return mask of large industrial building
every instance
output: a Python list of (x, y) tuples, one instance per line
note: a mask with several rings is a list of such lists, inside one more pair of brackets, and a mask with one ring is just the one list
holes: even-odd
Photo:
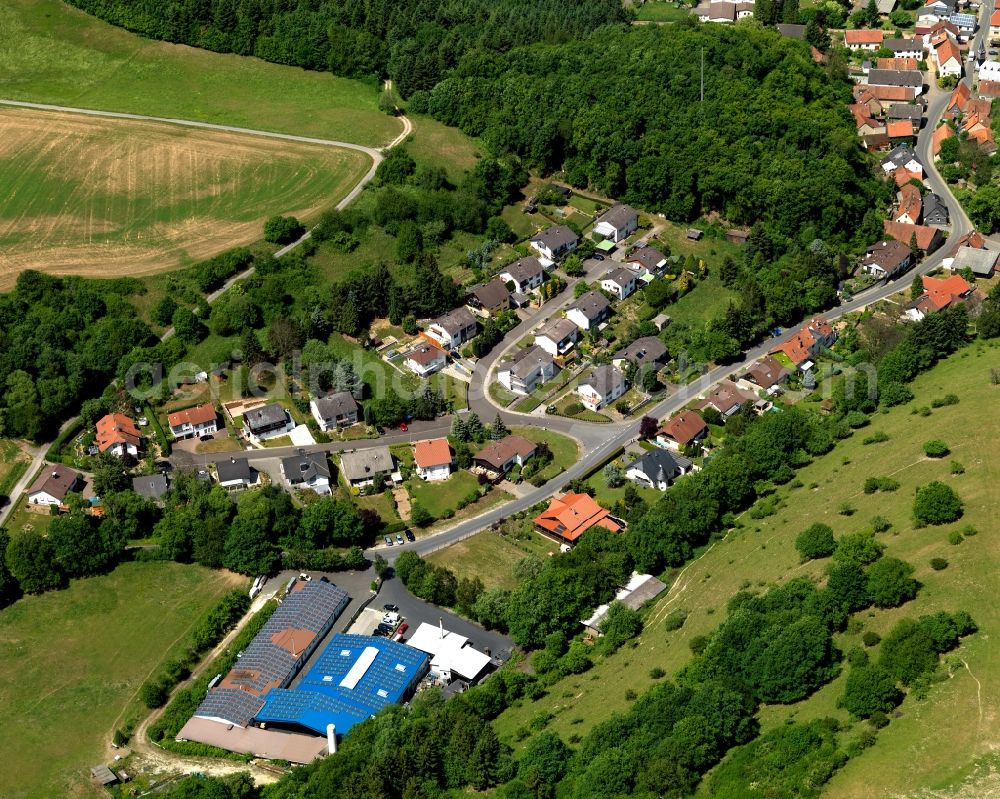
[(428, 657), (421, 651), (387, 639), (369, 636), (336, 634), (292, 690), (289, 686), (350, 601), (346, 593), (328, 582), (315, 581), (298, 583), (242, 654), (235, 667), (214, 686), (177, 737), (261, 757), (307, 763), (336, 746), (334, 740), (387, 705), (407, 700), (428, 670)]

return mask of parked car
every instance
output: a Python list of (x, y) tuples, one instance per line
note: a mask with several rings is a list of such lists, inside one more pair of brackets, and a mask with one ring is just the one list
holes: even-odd
[(415, 541), (415, 537), (412, 531), (408, 529), (405, 532), (406, 539), (411, 542)]
[(593, 260), (598, 261), (603, 261), (605, 260), (605, 256), (603, 254), (599, 253), (594, 253), (592, 256)]
[(401, 635), (405, 633), (408, 629), (408, 624), (404, 622), (404, 623), (400, 624), (396, 631), (397, 635)]
[(397, 534), (396, 536), (396, 540), (397, 544), (402, 545), (404, 544), (404, 540), (402, 535), (401, 534)]
[(405, 422), (401, 422), (399, 426), (400, 431), (405, 432), (409, 431), (408, 430), (408, 426)]
[(385, 536), (384, 537), (384, 543), (388, 546), (393, 546), (393, 542), (391, 538), (387, 535)]
[(387, 612), (399, 612), (399, 607), (394, 604), (384, 604), (383, 609)]

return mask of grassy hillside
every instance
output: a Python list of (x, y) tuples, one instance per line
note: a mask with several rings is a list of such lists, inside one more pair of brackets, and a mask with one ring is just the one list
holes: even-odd
[(378, 86), (233, 55), (222, 55), (183, 46), (150, 41), (102, 22), (56, 0), (6, 0), (0, 7), (0, 97), (4, 98), (207, 121), (376, 145), (384, 144), (401, 132), (401, 123), (377, 110)]
[[(1000, 679), (1000, 654), (991, 643), (1000, 633), (1000, 612), (993, 598), (1000, 548), (994, 536), (1000, 474), (1000, 420), (992, 410), (1000, 399), (1000, 388), (990, 383), (990, 369), (1000, 361), (1000, 345), (977, 342), (912, 383), (915, 401), (874, 417), (871, 424), (798, 473), (795, 481), (777, 491), (781, 506), (772, 517), (755, 520), (744, 514), (741, 529), (708, 547), (694, 562), (673, 576), (672, 586), (648, 616), (646, 629), (635, 648), (626, 647), (583, 675), (567, 677), (538, 702), (523, 704), (504, 713), (496, 723), (502, 738), (516, 744), (528, 729), (546, 726), (571, 741), (631, 702), (655, 681), (649, 671), (659, 667), (671, 675), (690, 660), (689, 640), (712, 630), (724, 618), (726, 601), (741, 589), (760, 588), (802, 575), (822, 578), (824, 562), (800, 563), (793, 544), (796, 534), (815, 521), (824, 521), (840, 535), (865, 527), (877, 515), (892, 521), (892, 528), (879, 536), (888, 554), (911, 562), (923, 587), (917, 599), (896, 610), (870, 612), (836, 642), (844, 650), (860, 643), (861, 633), (869, 629), (884, 635), (899, 618), (942, 610), (969, 610), (981, 628), (953, 657), (952, 679), (932, 687), (925, 701), (910, 695), (889, 727), (879, 733), (878, 743), (853, 760), (834, 778), (825, 794), (834, 797), (880, 797), (947, 785), (965, 776), (974, 761), (997, 745), (992, 723), (1000, 710), (1000, 698), (988, 688)], [(952, 525), (915, 529), (910, 512), (914, 489), (936, 478), (950, 483), (966, 503), (965, 518)], [(797, 706), (765, 708), (761, 716), (765, 731), (791, 717), (802, 720), (831, 715), (848, 724), (847, 714), (834, 706), (843, 688), (843, 676)], [(870, 476), (890, 476), (901, 484), (896, 492), (864, 495), (861, 484)], [(923, 456), (922, 444), (929, 439), (945, 440), (953, 454), (937, 461)], [(682, 629), (668, 633), (665, 619), (674, 608), (690, 613)], [(949, 544), (949, 534), (972, 525), (980, 534)], [(953, 392), (960, 403), (932, 409), (932, 401)], [(888, 442), (866, 445), (862, 441), (876, 431), (889, 435)], [(950, 561), (947, 570), (932, 571), (929, 560), (940, 557)], [(964, 474), (951, 475), (952, 460), (962, 463)], [(845, 502), (853, 508), (852, 516), (840, 514)]]
[(198, 567), (164, 563), (126, 563), (107, 576), (74, 581), (68, 589), (25, 598), (0, 612), (0, 699), (8, 721), (0, 727), (0, 748), (6, 754), (0, 762), (0, 785), (4, 799), (43, 799), (86, 794), (89, 767), (104, 760), (112, 732), (136, 706), (136, 694), (143, 681), (156, 670), (172, 648), (185, 643), (192, 627), (233, 583), (226, 575)]

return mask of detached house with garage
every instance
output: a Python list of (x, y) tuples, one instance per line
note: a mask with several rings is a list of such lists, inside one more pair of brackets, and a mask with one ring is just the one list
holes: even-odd
[(530, 394), (540, 385), (551, 380), (559, 369), (554, 360), (552, 355), (537, 344), (530, 347), (521, 348), (512, 356), (501, 361), (497, 367), (497, 379), (508, 391), (523, 396)]
[(635, 250), (624, 259), (625, 266), (641, 278), (647, 275), (656, 275), (663, 271), (666, 265), (666, 257), (656, 247), (644, 246)]
[(359, 406), (350, 392), (337, 392), (310, 401), (310, 411), (322, 431), (351, 426), (359, 421)]
[(277, 403), (273, 403), (246, 411), (243, 417), (243, 430), (248, 439), (254, 443), (285, 435), (295, 428), (295, 424), (287, 410)]
[(573, 251), (578, 246), (579, 238), (569, 227), (563, 225), (555, 225), (532, 236), (529, 242), (529, 246), (545, 258), (553, 261)]
[(624, 374), (616, 367), (605, 364), (595, 369), (590, 376), (581, 381), (576, 390), (582, 404), (592, 411), (596, 411), (620, 398), (626, 391), (628, 387), (628, 382)]
[(506, 283), (513, 283), (515, 292), (525, 294), (539, 287), (544, 280), (545, 273), (541, 262), (535, 257), (526, 257), (518, 260), (503, 268), (499, 274), (499, 278)]
[(184, 410), (175, 412), (168, 415), (168, 423), (171, 433), (175, 439), (184, 439), (192, 437), (199, 437), (213, 434), (218, 431), (218, 417), (214, 406), (210, 402)]
[(634, 340), (631, 344), (615, 353), (612, 358), (612, 365), (623, 370), (628, 363), (634, 364), (640, 371), (646, 367), (658, 370), (664, 366), (667, 360), (667, 348), (660, 339), (653, 337), (642, 337)]
[(463, 344), (475, 337), (477, 330), (476, 318), (464, 307), (460, 307), (431, 321), (423, 334), (444, 350), (456, 350)]
[(292, 489), (309, 489), (322, 496), (331, 495), (331, 468), (325, 452), (307, 453), (300, 448), (297, 455), (284, 458), (280, 461), (280, 469), (283, 477)]
[(619, 532), (624, 529), (624, 523), (612, 517), (609, 511), (601, 506), (588, 494), (580, 493), (569, 493), (560, 498), (552, 499), (547, 510), (535, 518), (534, 522), (538, 531), (553, 537), (562, 542), (572, 545), (587, 531), (595, 527), (601, 527), (612, 532)]
[(598, 291), (588, 291), (567, 307), (566, 318), (573, 322), (579, 329), (589, 331), (592, 327), (596, 327), (608, 319), (610, 315), (610, 304), (606, 297)]
[(356, 450), (352, 452), (346, 452), (341, 455), (341, 472), (348, 485), (355, 488), (365, 487), (373, 484), (376, 476), (381, 475), (388, 480), (394, 480), (398, 477), (395, 473), (395, 461), (387, 445)]
[(593, 229), (595, 233), (608, 240), (619, 243), (637, 230), (638, 224), (638, 212), (628, 205), (619, 203), (614, 205), (598, 217)]

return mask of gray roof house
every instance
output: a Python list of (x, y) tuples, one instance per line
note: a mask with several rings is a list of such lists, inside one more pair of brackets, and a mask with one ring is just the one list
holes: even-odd
[(680, 455), (661, 448), (653, 448), (627, 466), (626, 473), (627, 478), (644, 486), (654, 488), (661, 491), (665, 491), (673, 480), (692, 471), (694, 464), (688, 459)]
[(246, 458), (232, 458), (215, 463), (216, 471), (220, 485), (228, 490), (240, 490), (256, 484), (258, 480), (258, 475)]
[(612, 363), (619, 368), (623, 368), (625, 363), (633, 363), (641, 369), (646, 366), (651, 366), (657, 369), (663, 366), (667, 359), (667, 347), (656, 337), (642, 337), (635, 340), (631, 344), (615, 353), (612, 358)]
[(434, 339), (442, 348), (448, 350), (455, 349), (475, 336), (477, 331), (476, 319), (469, 310), (464, 307), (459, 307), (431, 321), (428, 325), (424, 334)]
[(530, 246), (542, 255), (549, 259), (554, 259), (575, 249), (580, 238), (568, 227), (564, 225), (555, 225), (532, 236), (529, 242)]
[(613, 294), (619, 299), (625, 299), (635, 292), (637, 278), (636, 273), (629, 269), (622, 267), (618, 267), (610, 270), (600, 279), (601, 288)]
[(516, 292), (525, 293), (538, 286), (544, 281), (544, 270), (538, 258), (532, 256), (519, 259), (503, 268), (499, 274), (500, 279), (506, 282), (510, 281), (514, 283)]
[(363, 486), (371, 483), (377, 474), (391, 475), (394, 470), (394, 460), (387, 445), (342, 453), (341, 459), (341, 472), (351, 486)]
[(153, 475), (132, 477), (132, 481), (133, 491), (141, 496), (154, 501), (160, 501), (169, 488), (169, 482), (166, 474), (161, 473)]
[(868, 85), (877, 86), (897, 86), (913, 88), (919, 91), (923, 85), (923, 74), (916, 70), (889, 70), (871, 69), (868, 74)]
[(359, 407), (355, 399), (350, 392), (337, 392), (310, 401), (310, 409), (320, 428), (325, 431), (339, 427), (353, 425), (359, 421)]
[(653, 274), (664, 267), (666, 263), (666, 258), (657, 248), (646, 246), (636, 250), (625, 258), (625, 262), (626, 266), (639, 266), (638, 272), (645, 270)]
[(547, 352), (540, 346), (536, 345), (520, 349), (511, 358), (501, 361), (497, 368), (497, 378), (504, 387), (515, 394), (526, 395), (534, 391), (537, 386), (552, 379), (558, 369), (551, 354)]
[(576, 324), (567, 318), (555, 318), (541, 326), (535, 333), (535, 343), (548, 354), (554, 357), (558, 357), (564, 355), (572, 349), (578, 338), (579, 330)]
[(629, 386), (624, 374), (616, 367), (606, 364), (596, 368), (590, 375), (582, 380), (578, 386), (576, 392), (584, 405), (594, 411), (609, 404), (623, 395)]
[(923, 219), (923, 224), (931, 226), (939, 226), (949, 224), (950, 215), (947, 207), (938, 194), (930, 193), (923, 198), (923, 207), (922, 211)]
[(586, 330), (605, 321), (610, 316), (610, 303), (601, 292), (592, 290), (584, 294), (567, 307), (566, 318), (571, 320), (579, 329)]
[(638, 221), (638, 212), (628, 204), (617, 203), (598, 217), (594, 227), (594, 232), (616, 243), (620, 242), (637, 229)]
[(892, 39), (885, 39), (882, 43), (882, 47), (891, 51), (895, 57), (908, 57), (921, 58), (923, 49), (923, 43), (922, 39), (891, 38)]
[(278, 403), (273, 403), (246, 411), (243, 416), (243, 422), (244, 431), (252, 438), (262, 439), (276, 436), (290, 431), (294, 426), (288, 411)]
[(312, 452), (308, 453), (300, 449), (296, 455), (284, 458), (280, 462), (281, 473), (292, 488), (310, 488), (318, 494), (325, 495), (329, 494), (332, 471), (325, 452)]
[(888, 108), (887, 117), (890, 120), (909, 120), (913, 122), (915, 126), (919, 127), (923, 115), (923, 111), (921, 107), (915, 104), (905, 103), (895, 103)]

